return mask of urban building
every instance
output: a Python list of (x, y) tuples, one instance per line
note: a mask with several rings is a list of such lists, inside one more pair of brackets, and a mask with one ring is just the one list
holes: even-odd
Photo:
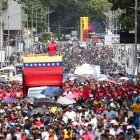
[[(22, 47), (20, 46), (23, 46), (23, 40), (24, 40), (23, 36), (25, 24), (27, 20), (27, 17), (21, 4), (14, 0), (1, 0), (0, 8), (2, 9), (0, 13), (1, 13), (0, 22), (0, 34), (1, 32), (0, 38), (2, 46), (1, 48), (5, 51), (5, 62), (11, 55), (16, 54), (17, 49), (19, 52), (20, 50), (18, 49)], [(23, 49), (22, 50), (23, 52)]]
[(3, 20), (4, 18), (3, 22), (4, 36), (4, 41), (6, 42), (8, 41), (7, 45), (8, 44), (10, 46), (16, 46), (16, 42), (19, 41), (21, 42), (23, 38), (23, 33), (25, 25), (26, 20), (27, 22), (27, 17), (24, 13), (24, 9), (21, 7), (23, 6), (16, 1), (14, 0), (7, 0), (7, 9), (4, 13), (3, 11)]
[[(113, 61), (123, 68), (124, 70), (125, 68), (126, 73), (133, 75), (138, 74), (136, 73), (140, 73), (140, 63), (139, 59), (140, 60), (138, 56), (138, 61), (137, 61), (138, 63), (136, 68), (134, 61), (135, 60), (134, 51), (135, 44), (113, 44)], [(137, 45), (138, 51), (139, 53), (140, 48), (140, 44)]]

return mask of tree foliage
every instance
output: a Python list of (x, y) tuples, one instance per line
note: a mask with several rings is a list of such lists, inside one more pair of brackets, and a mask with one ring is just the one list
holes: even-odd
[[(122, 14), (120, 18), (120, 24), (121, 22), (123, 29), (124, 27), (130, 29), (134, 29), (135, 24), (134, 21), (135, 15), (134, 17), (135, 11), (134, 9), (135, 5), (135, 0), (108, 0), (112, 5), (111, 9), (113, 10), (117, 10), (118, 8), (123, 9), (125, 9), (125, 13)], [(140, 21), (140, 17), (139, 19), (140, 15), (140, 13), (138, 10), (138, 27), (140, 30), (140, 23), (139, 25)], [(138, 0), (138, 8), (140, 5), (140, 0)]]
[[(79, 27), (79, 20), (81, 16), (88, 16), (91, 22), (92, 22), (96, 20), (104, 20), (105, 18), (103, 12), (107, 11), (110, 8), (111, 4), (107, 1), (109, 0), (33, 0), (31, 1), (27, 0), (23, 0), (26, 6), (30, 7), (31, 10), (32, 5), (40, 5), (41, 8), (45, 13), (46, 7), (50, 7), (50, 10), (54, 10), (54, 12), (50, 14), (50, 23), (51, 31), (56, 32), (60, 31), (59, 30), (59, 25), (62, 27), (73, 27), (76, 29), (80, 28)], [(30, 9), (29, 17), (29, 21), (31, 21), (31, 18), (32, 14)], [(42, 28), (47, 28), (47, 26), (43, 23), (39, 24), (44, 27)], [(40, 21), (41, 20), (38, 20), (38, 24)], [(45, 22), (44, 19), (43, 22)]]

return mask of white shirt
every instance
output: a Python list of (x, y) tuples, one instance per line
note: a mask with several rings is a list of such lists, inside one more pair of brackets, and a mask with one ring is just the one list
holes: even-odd
[(12, 135), (11, 134), (7, 134), (6, 139), (7, 140), (12, 140)]
[(116, 130), (113, 128), (110, 129), (110, 134), (114, 136), (118, 135), (120, 132), (120, 128), (116, 128), (118, 129)]
[(45, 140), (46, 136), (47, 138), (49, 134), (46, 130), (45, 132), (42, 132), (41, 135), (42, 139)]
[(76, 117), (76, 113), (73, 111), (67, 111), (65, 114), (65, 115), (67, 118), (72, 120), (73, 122), (75, 117)]
[(91, 120), (91, 124), (96, 127), (97, 127), (97, 118), (92, 118)]
[(85, 112), (85, 116), (86, 118), (89, 114), (90, 110), (86, 111)]
[(17, 137), (17, 140), (21, 140), (21, 135), (22, 134), (18, 133), (14, 135)]
[[(58, 140), (57, 135), (54, 135), (54, 140)], [(44, 140), (48, 140), (49, 139), (49, 135), (47, 135)]]

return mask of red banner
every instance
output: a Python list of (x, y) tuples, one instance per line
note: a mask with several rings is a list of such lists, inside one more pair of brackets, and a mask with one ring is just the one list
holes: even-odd
[(87, 37), (88, 39), (89, 33), (87, 29), (86, 29), (84, 29), (83, 32), (83, 41), (86, 41)]

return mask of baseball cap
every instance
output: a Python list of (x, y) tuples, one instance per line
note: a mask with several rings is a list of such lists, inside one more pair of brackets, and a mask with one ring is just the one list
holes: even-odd
[(128, 123), (126, 122), (124, 122), (120, 125), (128, 125)]
[(113, 124), (114, 126), (118, 126), (119, 125), (118, 122), (114, 122)]
[(127, 129), (132, 129), (132, 127), (133, 126), (129, 125), (128, 124)]
[(113, 124), (117, 121), (115, 120), (111, 120), (111, 122), (109, 123)]

